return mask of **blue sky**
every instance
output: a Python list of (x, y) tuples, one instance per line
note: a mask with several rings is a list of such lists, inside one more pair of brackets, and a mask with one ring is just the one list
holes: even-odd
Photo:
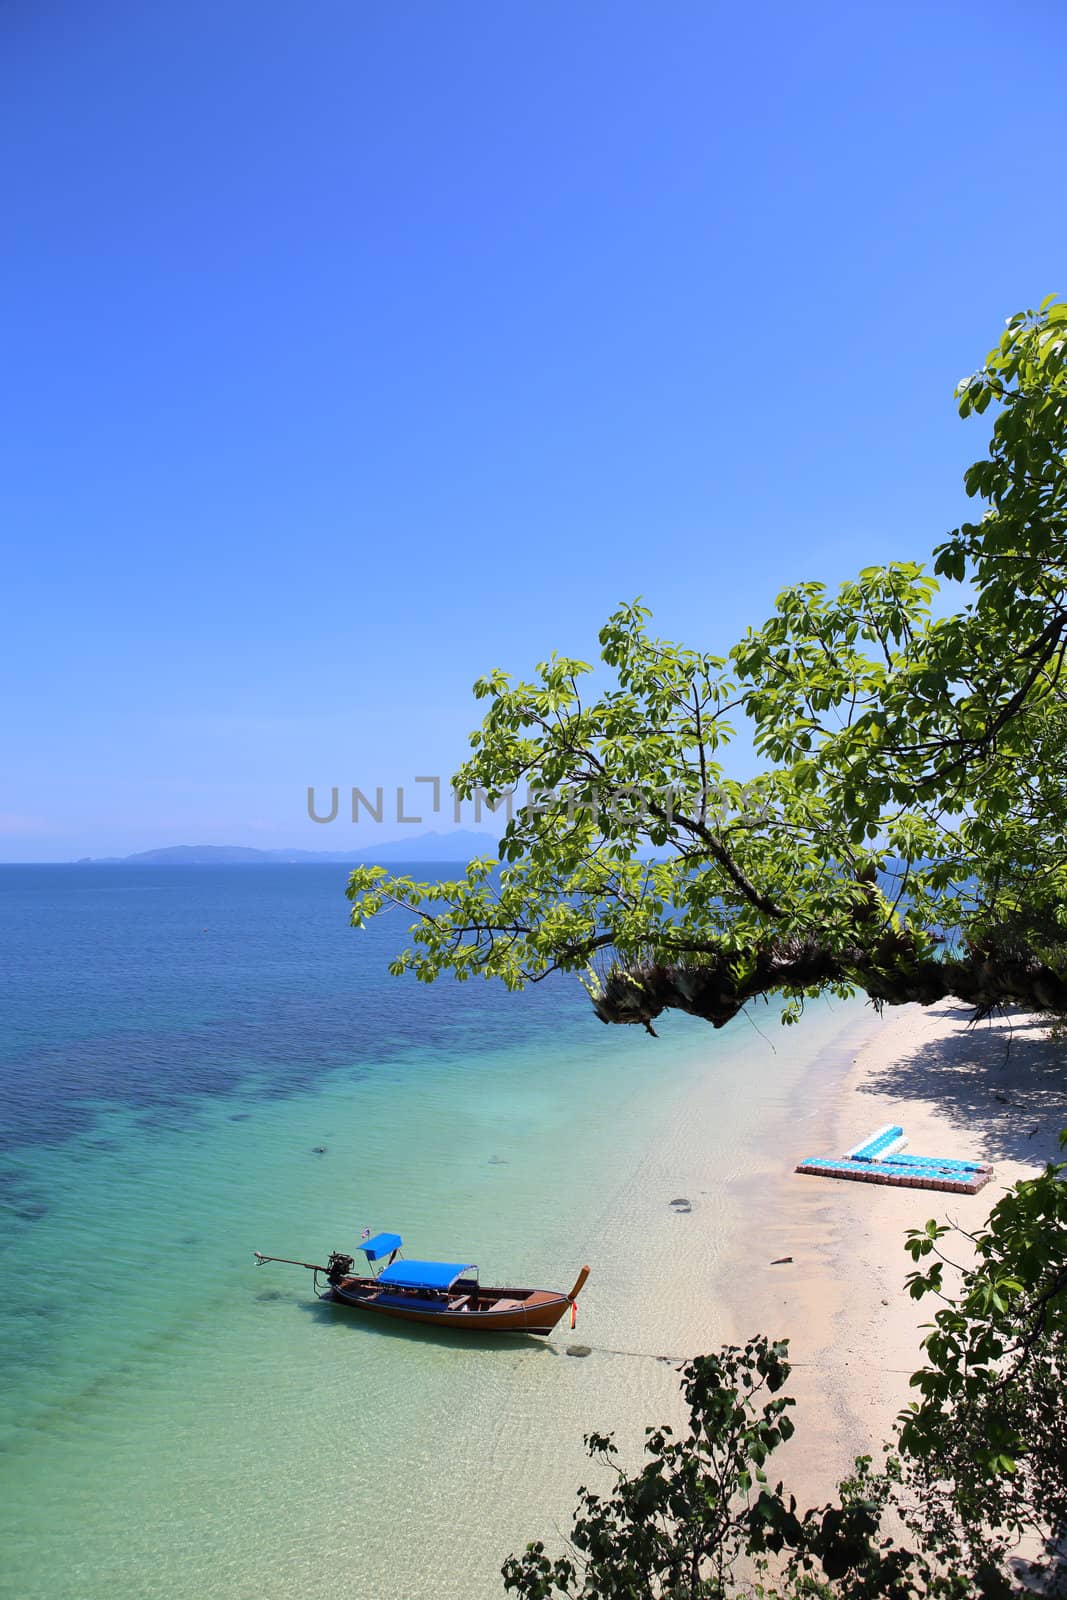
[(525, 671), (553, 648), (587, 656), (616, 601), (644, 594), (662, 634), (724, 648), (794, 579), (838, 580), (863, 564), (924, 554), (963, 512), (961, 474), (989, 431), (955, 417), (952, 385), (980, 362), (1008, 314), (1067, 286), (1062, 67), (1067, 22), (1058, 3), (718, 6), (707, 0), (522, 0), (178, 4), (11, 2), (0, 11), (4, 322), (0, 432), (4, 683), (0, 859), (46, 861), (189, 841), (348, 849), (406, 830), (307, 822), (306, 786), (390, 786), (455, 768), (477, 715), (469, 684), (494, 664)]

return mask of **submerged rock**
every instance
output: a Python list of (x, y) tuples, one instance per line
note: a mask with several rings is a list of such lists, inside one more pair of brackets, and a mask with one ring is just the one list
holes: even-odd
[(13, 1314), (45, 1320), (50, 1318), (54, 1315), (55, 1307), (50, 1301), (41, 1303), (29, 1303), (18, 1305)]
[(593, 1353), (590, 1346), (579, 1344), (571, 1344), (566, 1347), (566, 1355), (576, 1357), (586, 1357)]

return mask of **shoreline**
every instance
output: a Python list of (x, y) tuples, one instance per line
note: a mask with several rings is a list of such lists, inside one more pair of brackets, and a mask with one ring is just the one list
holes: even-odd
[[(757, 1331), (789, 1339), (793, 1369), (787, 1389), (796, 1400), (797, 1437), (779, 1452), (780, 1469), (804, 1505), (829, 1498), (859, 1453), (878, 1455), (910, 1393), (908, 1378), (921, 1364), (921, 1324), (929, 1322), (934, 1308), (905, 1294), (904, 1281), (913, 1264), (904, 1249), (904, 1233), (933, 1217), (980, 1226), (1005, 1190), (1058, 1157), (1058, 1131), (1067, 1121), (1063, 1044), (1055, 1043), (1032, 1017), (1016, 1016), (968, 1027), (970, 1012), (956, 1002), (923, 1009), (915, 1005), (879, 1017), (869, 1011), (845, 1028), (794, 1096), (791, 1121), (773, 1157), (759, 1151), (756, 1170), (737, 1185), (747, 1221), (724, 1254), (719, 1279), (726, 1342), (740, 1343)], [(903, 1125), (912, 1152), (984, 1160), (994, 1165), (994, 1178), (975, 1196), (838, 1181), (794, 1173), (795, 1161), (818, 1154), (837, 1155), (888, 1121)]]
[[(97, 1129), (111, 1148), (41, 1150), (53, 1209), (37, 1223), (39, 1240), (80, 1244), (103, 1237), (123, 1197), (137, 1193), (137, 1225), (121, 1243), (131, 1270), (153, 1258), (155, 1227), (182, 1240), (191, 1298), (176, 1273), (168, 1296), (129, 1299), (118, 1350), (109, 1325), (119, 1302), (108, 1287), (92, 1345), (83, 1301), (69, 1347), (74, 1400), (44, 1391), (18, 1426), (19, 1477), (10, 1496), (11, 1560), (27, 1597), (134, 1596), (151, 1568), (174, 1596), (287, 1596), (300, 1590), (311, 1561), (343, 1570), (344, 1551), (360, 1544), (359, 1593), (383, 1574), (411, 1600), (430, 1596), (440, 1562), (466, 1564), (470, 1597), (501, 1595), (500, 1562), (533, 1538), (562, 1546), (582, 1481), (610, 1487), (585, 1454), (583, 1433), (613, 1431), (627, 1469), (640, 1465), (645, 1426), (684, 1422), (678, 1362), (759, 1331), (791, 1340), (798, 1435), (772, 1462), (806, 1507), (829, 1495), (857, 1452), (877, 1447), (906, 1395), (922, 1309), (890, 1286), (908, 1271), (902, 1229), (935, 1214), (981, 1218), (1005, 1183), (1053, 1150), (1063, 1113), (1061, 1046), (1030, 1045), (1019, 1021), (1006, 1076), (1001, 1031), (963, 1032), (958, 1016), (904, 1012), (880, 1020), (859, 1004), (815, 1003), (796, 1030), (768, 1023), (709, 1036), (696, 1024), (671, 1033), (667, 1060), (648, 1047), (612, 1061), (576, 1037), (557, 1061), (530, 1045), (500, 1073), (492, 1056), (440, 1058), (437, 1076), (406, 1084), (405, 1135), (425, 1156), (418, 1171), (392, 1171), (393, 1122), (385, 1113), (405, 1083), (392, 1069), (366, 1081), (341, 1070), (289, 1099), (220, 1101), (199, 1122), (145, 1129), (133, 1107)], [(302, 1283), (265, 1283), (246, 1259), (234, 1281), (234, 1238), (254, 1243), (269, 1220), (281, 1235), (348, 1237), (373, 1189), (379, 1216), (405, 1215), (415, 1234), (474, 1238), (504, 1261), (518, 1239), (531, 1260), (592, 1261), (575, 1334), (486, 1351), (410, 1332), (382, 1336), (360, 1319), (325, 1317)], [(890, 1118), (904, 1122), (916, 1151), (989, 1154), (997, 1176), (975, 1199), (795, 1176), (797, 1159), (843, 1149)], [(47, 1495), (68, 1503), (81, 1555), (77, 1570), (40, 1560), (55, 1532)], [(372, 1507), (384, 1492), (410, 1529), (401, 1549)], [(564, 1199), (546, 1194), (540, 1155), (547, 1148), (568, 1177)], [(943, 1031), (953, 1036), (958, 1070), (923, 1061)], [(337, 1418), (352, 1446), (339, 1455), (332, 1430), (306, 1428), (308, 1414)], [(1040, 1116), (1034, 1108), (1034, 1068), (1055, 1057)], [(51, 1307), (48, 1322), (27, 1324), (38, 1342), (48, 1329), (60, 1355), (64, 1328)], [(359, 1145), (365, 1166), (357, 1186), (337, 1157)], [(892, 1359), (895, 1317), (903, 1309), (903, 1358)], [(934, 1103), (934, 1132), (920, 1118), (923, 1093)], [(568, 1359), (570, 1342), (590, 1346), (592, 1360)], [(258, 1395), (254, 1418), (241, 1396), (250, 1382)], [(390, 1456), (364, 1447), (389, 1432)], [(264, 1468), (284, 1455), (287, 1476)], [(233, 1238), (215, 1240), (220, 1214)]]

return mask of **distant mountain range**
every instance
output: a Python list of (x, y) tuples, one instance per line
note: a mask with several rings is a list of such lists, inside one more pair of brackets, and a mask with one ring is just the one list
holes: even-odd
[(150, 866), (257, 864), (336, 864), (416, 862), (459, 862), (482, 856), (497, 856), (497, 841), (492, 835), (463, 830), (442, 834), (433, 832), (348, 852), (293, 850), (268, 850), (230, 845), (179, 845), (140, 852), (123, 857), (81, 858), (76, 865), (127, 864)]

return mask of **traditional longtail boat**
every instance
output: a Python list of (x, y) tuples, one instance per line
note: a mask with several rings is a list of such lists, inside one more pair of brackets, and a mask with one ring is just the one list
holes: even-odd
[(572, 1328), (575, 1322), (575, 1303), (589, 1275), (589, 1266), (583, 1266), (569, 1294), (540, 1289), (483, 1286), (478, 1281), (478, 1266), (464, 1263), (403, 1260), (401, 1236), (382, 1232), (359, 1245), (370, 1269), (365, 1277), (353, 1272), (354, 1257), (337, 1252), (330, 1253), (326, 1265), (269, 1256), (254, 1251), (257, 1266), (272, 1262), (297, 1265), (314, 1272), (314, 1290), (323, 1299), (331, 1300), (379, 1315), (477, 1333), (492, 1332), (549, 1335), (570, 1307)]

